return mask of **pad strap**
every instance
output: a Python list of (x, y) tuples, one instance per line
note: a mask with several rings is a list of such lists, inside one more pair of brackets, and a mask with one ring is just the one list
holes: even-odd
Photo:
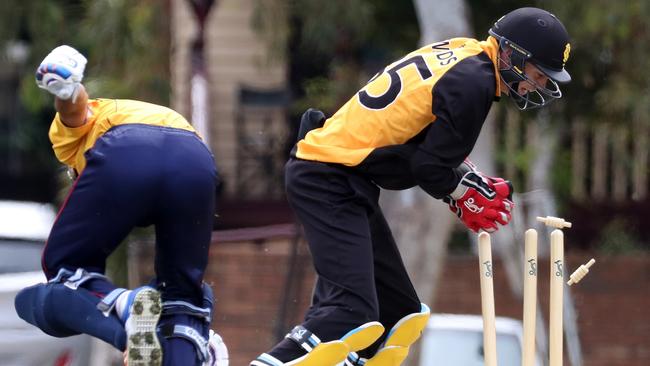
[(64, 268), (60, 268), (56, 276), (49, 280), (48, 283), (61, 283), (65, 281), (65, 279), (66, 279), (74, 274), (75, 273), (71, 271)]
[(163, 314), (168, 315), (174, 315), (181, 314), (188, 315), (202, 319), (210, 324), (211, 320), (211, 308), (202, 308), (194, 305), (188, 302), (182, 301), (166, 301), (162, 303), (163, 309)]
[[(202, 362), (207, 360), (209, 356), (208, 351), (208, 341), (197, 329), (187, 325), (177, 324), (167, 324), (160, 327), (161, 334), (167, 338), (174, 337), (183, 338), (191, 342), (195, 347)], [(211, 308), (202, 308), (185, 301), (166, 301), (162, 303), (162, 314), (166, 316), (173, 315), (186, 315), (200, 319), (209, 324), (211, 320)]]
[(117, 301), (116, 301), (121, 294), (127, 291), (127, 289), (121, 288), (116, 288), (106, 295), (97, 305), (97, 309), (101, 311), (104, 316), (108, 317), (113, 309), (115, 308)]
[(61, 268), (55, 277), (48, 281), (48, 283), (63, 283), (67, 287), (73, 290), (75, 290), (84, 283), (92, 279), (102, 279), (107, 281), (111, 281), (106, 276), (100, 273), (96, 272), (89, 272), (82, 268), (79, 268), (74, 272)]
[(189, 326), (176, 324), (177, 325), (168, 324), (161, 327), (161, 333), (164, 337), (169, 338), (176, 337), (185, 339), (191, 342), (195, 347), (202, 362), (208, 359), (208, 341), (195, 329)]
[(294, 327), (292, 331), (285, 336), (285, 337), (295, 342), (302, 348), (308, 352), (310, 352), (321, 342), (319, 338), (311, 332), (301, 325), (297, 325), (299, 326)]

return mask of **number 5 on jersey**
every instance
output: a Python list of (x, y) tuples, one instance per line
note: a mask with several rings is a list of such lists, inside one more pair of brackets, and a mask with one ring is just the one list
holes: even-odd
[(372, 110), (378, 110), (386, 108), (396, 100), (402, 89), (402, 80), (398, 71), (413, 64), (422, 80), (426, 80), (433, 76), (423, 56), (417, 55), (402, 60), (402, 61), (378, 74), (369, 81), (368, 86), (385, 72), (390, 78), (390, 83), (388, 89), (382, 94), (374, 97), (364, 90), (361, 90), (358, 94), (359, 102), (365, 107)]

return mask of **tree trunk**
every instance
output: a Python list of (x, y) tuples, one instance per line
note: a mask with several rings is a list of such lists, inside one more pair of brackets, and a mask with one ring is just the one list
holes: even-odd
[(650, 131), (648, 124), (643, 122), (642, 117), (637, 117), (634, 122), (634, 131), (636, 131), (633, 146), (633, 183), (632, 200), (643, 201), (648, 195), (648, 171), (650, 152), (649, 154), (650, 147), (648, 135)]
[(197, 23), (197, 32), (192, 43), (191, 52), (191, 63), (190, 96), (192, 109), (191, 116), (192, 123), (196, 130), (202, 137), (208, 147), (210, 147), (211, 141), (210, 135), (209, 84), (205, 64), (206, 66), (205, 40), (205, 26), (207, 18), (216, 0), (189, 0), (196, 17)]
[(607, 196), (607, 182), (608, 164), (607, 160), (608, 156), (608, 144), (609, 136), (611, 132), (609, 124), (600, 122), (594, 129), (593, 148), (592, 173), (592, 185), (591, 198), (595, 201), (602, 202)]
[[(417, 187), (406, 191), (382, 191), (382, 205), (402, 253), (403, 259), (421, 300), (433, 308), (435, 291), (443, 266), (447, 251), (447, 243), (456, 220), (443, 202), (432, 198)], [(413, 0), (421, 29), (420, 45), (424, 45), (448, 38), (472, 35), (466, 13), (466, 6), (464, 0), (439, 0), (433, 7), (429, 0)], [(419, 348), (415, 346), (405, 364), (416, 365), (419, 358)]]
[(572, 165), (571, 172), (572, 172), (571, 185), (571, 198), (577, 201), (583, 201), (587, 198), (586, 183), (587, 165), (585, 160), (588, 155), (588, 146), (587, 125), (585, 121), (581, 119), (572, 120), (571, 132), (572, 136), (571, 140), (572, 152), (572, 157), (571, 161)]
[[(387, 215), (394, 228), (394, 234), (398, 243), (401, 247), (404, 261), (412, 276), (413, 281), (422, 301), (428, 304), (433, 304), (436, 284), (443, 265), (446, 254), (446, 245), (456, 219), (450, 212), (446, 204), (432, 198), (419, 188), (398, 192), (384, 192), (383, 203), (387, 210)], [(469, 23), (467, 19), (465, 2), (461, 0), (439, 0), (434, 8), (428, 0), (415, 0), (414, 3), (420, 26), (421, 34), (420, 44), (424, 45), (448, 38), (460, 36), (467, 36), (471, 34)]]

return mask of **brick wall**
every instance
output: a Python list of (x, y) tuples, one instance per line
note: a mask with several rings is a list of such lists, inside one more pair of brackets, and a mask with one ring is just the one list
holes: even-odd
[[(637, 257), (632, 256), (620, 257), (596, 257), (597, 262), (587, 276), (578, 284), (571, 287), (578, 316), (579, 335), (581, 337), (584, 365), (595, 366), (615, 365), (638, 366), (650, 364), (650, 315), (647, 311), (650, 307), (650, 256), (645, 255)], [(477, 271), (476, 258), (458, 257), (450, 257), (446, 264), (434, 311), (441, 312), (480, 314), (480, 290)], [(497, 315), (510, 317), (522, 319), (522, 302), (511, 294), (508, 288), (505, 270), (499, 260), (495, 260), (495, 302)], [(538, 283), (538, 295), (544, 319), (548, 319), (548, 303), (549, 281), (548, 267), (544, 260), (540, 260)], [(571, 272), (584, 263), (594, 254), (586, 253), (571, 253), (565, 258)], [(568, 357), (564, 360), (568, 365)]]
[[(209, 144), (213, 152), (222, 177), (227, 196), (233, 194), (235, 187), (234, 179), (237, 171), (237, 142), (235, 128), (235, 117), (238, 100), (239, 87), (243, 85), (258, 88), (285, 88), (287, 83), (286, 62), (279, 54), (271, 56), (270, 49), (264, 40), (252, 27), (257, 1), (251, 0), (218, 0), (214, 5), (206, 21), (205, 38), (206, 66), (209, 88)], [(172, 44), (171, 51), (172, 107), (191, 120), (190, 78), (190, 48), (197, 31), (196, 20), (187, 0), (172, 0), (171, 5), (172, 13), (171, 26)], [(274, 124), (286, 129), (284, 115), (273, 115)]]
[[(271, 348), (276, 342), (277, 326), (281, 316), (279, 312), (286, 292), (285, 285), (289, 259), (288, 250), (290, 246), (287, 241), (271, 241), (259, 244), (249, 243), (231, 243), (215, 246), (212, 251), (207, 277), (211, 283), (219, 300), (215, 307), (216, 314), (213, 327), (224, 337), (230, 350), (232, 365), (246, 365), (259, 354)], [(301, 269), (306, 274), (301, 282), (300, 291), (291, 295), (288, 311), (281, 332), (282, 336), (294, 325), (301, 321), (303, 311), (308, 306), (313, 278), (313, 274), (307, 253), (300, 252)]]
[[(271, 348), (277, 341), (278, 331), (281, 337), (294, 325), (301, 322), (304, 311), (309, 305), (314, 276), (309, 255), (305, 243), (298, 244), (296, 253), (295, 278), (301, 279), (288, 290), (286, 284), (287, 271), (289, 267), (294, 236), (290, 230), (276, 229), (272, 239), (262, 239), (273, 227), (268, 227), (257, 233), (245, 230), (226, 230), (215, 233), (210, 251), (210, 258), (204, 281), (212, 286), (216, 299), (212, 328), (216, 330), (225, 340), (230, 352), (231, 366), (246, 365), (259, 354)], [(129, 247), (131, 257), (130, 280), (132, 287), (148, 282), (153, 275), (153, 243), (141, 241)], [(286, 311), (284, 315), (280, 312), (288, 292)]]
[[(287, 236), (265, 241), (213, 243), (206, 279), (212, 286), (218, 299), (215, 309), (214, 328), (224, 337), (230, 350), (232, 366), (245, 365), (252, 359), (275, 344), (280, 305), (285, 293), (285, 284), (292, 238)], [(584, 364), (590, 366), (644, 366), (650, 363), (650, 255), (595, 258), (597, 262), (587, 276), (578, 284), (571, 287), (577, 309)], [(448, 257), (433, 312), (480, 314), (480, 293), (476, 258), (470, 256)], [(313, 277), (310, 260), (303, 242), (298, 253), (300, 287), (289, 296), (289, 309), (282, 332), (286, 332), (299, 321), (309, 302)], [(522, 319), (522, 302), (510, 293), (503, 266), (497, 258), (495, 264), (495, 294), (497, 315)], [(541, 261), (537, 293), (544, 319), (548, 319), (548, 267)], [(570, 272), (593, 256), (588, 253), (569, 253), (566, 259)]]

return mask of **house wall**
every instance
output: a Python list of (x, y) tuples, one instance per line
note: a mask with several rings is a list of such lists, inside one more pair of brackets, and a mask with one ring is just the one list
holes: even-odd
[[(237, 159), (236, 150), (238, 141), (235, 135), (235, 115), (238, 104), (238, 90), (241, 85), (262, 89), (285, 88), (287, 83), (286, 62), (279, 56), (284, 52), (272, 52), (260, 35), (252, 27), (256, 1), (252, 0), (217, 0), (206, 22), (205, 37), (205, 57), (209, 91), (209, 144), (215, 156), (225, 187), (227, 196), (234, 193), (234, 179), (237, 167)], [(172, 4), (172, 71), (172, 86), (173, 90), (172, 107), (191, 120), (190, 85), (190, 48), (192, 39), (196, 36), (197, 28), (194, 15), (187, 0), (171, 0)], [(285, 126), (283, 114), (277, 114), (273, 117), (281, 126)]]

